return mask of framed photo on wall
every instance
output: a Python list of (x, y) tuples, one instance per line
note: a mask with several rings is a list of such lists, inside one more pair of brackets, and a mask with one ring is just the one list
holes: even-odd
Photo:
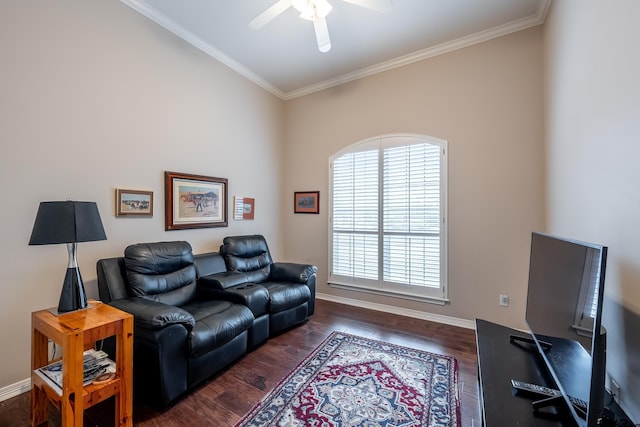
[(125, 190), (127, 189), (116, 189), (116, 216), (153, 217), (153, 191)]
[(228, 226), (227, 215), (227, 191), (228, 179), (172, 172), (165, 172), (165, 227), (167, 231), (171, 230), (216, 227), (224, 227)]
[(255, 199), (253, 198), (235, 196), (234, 201), (234, 220), (254, 220), (255, 204)]
[(294, 192), (294, 213), (300, 213), (319, 214), (319, 191), (310, 191), (306, 192)]

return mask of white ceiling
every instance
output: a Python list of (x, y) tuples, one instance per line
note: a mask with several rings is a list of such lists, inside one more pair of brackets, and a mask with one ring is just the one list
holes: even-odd
[(277, 1), (269, 0), (121, 0), (126, 4), (261, 86), (282, 99), (289, 99), (504, 35), (543, 23), (551, 0), (394, 0), (390, 12), (380, 13), (339, 0), (329, 0), (334, 8), (326, 18), (333, 48), (325, 54), (318, 51), (312, 22), (301, 19), (294, 8), (290, 8), (259, 30), (251, 30), (248, 22)]

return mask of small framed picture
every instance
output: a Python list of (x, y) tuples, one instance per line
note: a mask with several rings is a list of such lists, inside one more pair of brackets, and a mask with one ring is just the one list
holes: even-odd
[(121, 189), (116, 189), (116, 216), (153, 217), (153, 191), (145, 191)]
[(227, 179), (213, 177), (172, 172), (165, 172), (165, 231), (174, 230), (213, 227), (224, 227), (228, 226), (227, 217)]
[(305, 192), (294, 192), (294, 213), (300, 213), (319, 214), (319, 191), (309, 191)]
[(245, 198), (247, 197), (243, 198), (243, 219), (246, 220), (253, 220), (254, 218), (255, 206), (255, 199), (253, 198)]
[(234, 199), (234, 220), (254, 220), (255, 203), (255, 199), (253, 198), (235, 196)]

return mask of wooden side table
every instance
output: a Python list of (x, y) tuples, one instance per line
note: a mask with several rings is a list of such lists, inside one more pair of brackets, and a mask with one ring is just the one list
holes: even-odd
[[(61, 412), (62, 426), (82, 426), (84, 409), (92, 406), (110, 397), (115, 395), (115, 426), (132, 426), (133, 319), (132, 315), (97, 301), (90, 301), (89, 308), (55, 316), (50, 310), (32, 312), (32, 354), (31, 425), (36, 426), (47, 421), (47, 399), (51, 400)], [(112, 336), (116, 336), (116, 370), (115, 377), (105, 383), (83, 386), (83, 352), (93, 347), (95, 342)], [(54, 389), (35, 373), (36, 369), (51, 363), (48, 359), (48, 339), (52, 340), (62, 347), (62, 394)]]

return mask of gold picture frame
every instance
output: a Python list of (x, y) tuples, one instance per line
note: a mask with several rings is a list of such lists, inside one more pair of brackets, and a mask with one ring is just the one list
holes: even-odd
[(132, 190), (126, 189), (116, 189), (116, 216), (147, 217), (153, 217), (153, 191)]

